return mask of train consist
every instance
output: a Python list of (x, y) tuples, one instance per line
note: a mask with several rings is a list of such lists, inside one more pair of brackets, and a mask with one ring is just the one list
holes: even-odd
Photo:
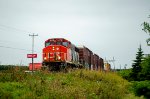
[(80, 46), (78, 47), (73, 44), (69, 41), (63, 38), (52, 38), (45, 41), (45, 47), (43, 49), (43, 63), (42, 61), (43, 66), (49, 67), (47, 68), (50, 70), (57, 70), (69, 68), (86, 68), (90, 70), (104, 70), (104, 64), (103, 59), (96, 54), (95, 54), (88, 48), (84, 46)]

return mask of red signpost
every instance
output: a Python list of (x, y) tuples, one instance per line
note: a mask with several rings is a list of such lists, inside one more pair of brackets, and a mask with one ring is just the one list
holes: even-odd
[(33, 73), (34, 67), (33, 59), (36, 58), (37, 58), (37, 54), (27, 54), (27, 58), (32, 58), (32, 69), (29, 70), (32, 70)]
[[(42, 66), (42, 63), (32, 63), (34, 64), (30, 63), (29, 64), (29, 69), (30, 71), (35, 70), (33, 71), (38, 70), (40, 70)], [(33, 64), (33, 69), (32, 67)]]
[(37, 54), (27, 54), (27, 58), (37, 58)]

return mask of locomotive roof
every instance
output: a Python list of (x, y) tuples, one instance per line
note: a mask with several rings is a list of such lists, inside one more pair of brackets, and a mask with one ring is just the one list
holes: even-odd
[(80, 49), (84, 48), (90, 51), (91, 52), (92, 52), (89, 48), (83, 45), (78, 45), (77, 47)]
[(45, 41), (46, 42), (52, 40), (58, 40), (59, 41), (60, 40), (68, 42), (71, 42), (69, 40), (62, 38), (51, 38)]

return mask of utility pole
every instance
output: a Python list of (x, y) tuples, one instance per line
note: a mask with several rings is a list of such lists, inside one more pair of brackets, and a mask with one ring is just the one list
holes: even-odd
[(127, 64), (126, 65), (125, 63), (124, 68), (126, 71)]
[(114, 72), (115, 70), (115, 61), (114, 56), (112, 61), (114, 66)]
[[(34, 32), (31, 36), (30, 34), (28, 35), (32, 37), (32, 56), (34, 54), (34, 37), (39, 35), (37, 33), (35, 36)], [(32, 57), (32, 74), (33, 72), (33, 68), (34, 58)]]
[(120, 72), (121, 70), (121, 63), (120, 65)]

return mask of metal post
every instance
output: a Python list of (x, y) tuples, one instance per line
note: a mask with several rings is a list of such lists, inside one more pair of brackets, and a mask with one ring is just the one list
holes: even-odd
[(125, 63), (124, 68), (126, 71), (127, 64), (126, 65)]
[(115, 59), (114, 56), (112, 61), (114, 66), (114, 72), (115, 70)]
[[(30, 35), (28, 36), (32, 36), (32, 56), (34, 54), (34, 36), (37, 36), (39, 35), (37, 34), (38, 35), (34, 35), (34, 32), (33, 35), (28, 34)], [(33, 72), (33, 68), (34, 58), (32, 57), (32, 74)]]
[(121, 70), (121, 63), (120, 65), (120, 72)]

